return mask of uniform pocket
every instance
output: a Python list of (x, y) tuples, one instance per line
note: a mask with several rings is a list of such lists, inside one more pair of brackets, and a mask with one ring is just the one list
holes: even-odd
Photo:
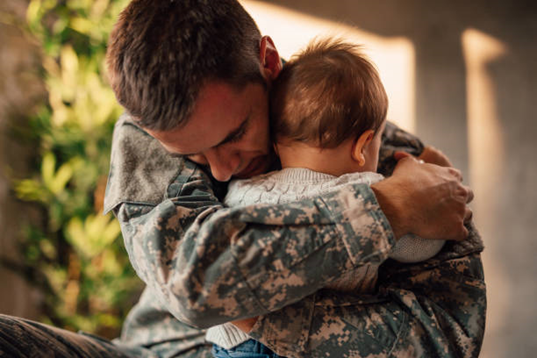
[(278, 354), (282, 356), (291, 357), (309, 357), (309, 355), (303, 355), (309, 340), (309, 333), (314, 312), (315, 306), (315, 293), (294, 304), (285, 307), (275, 312), (260, 317), (249, 333), (251, 337), (261, 342)]

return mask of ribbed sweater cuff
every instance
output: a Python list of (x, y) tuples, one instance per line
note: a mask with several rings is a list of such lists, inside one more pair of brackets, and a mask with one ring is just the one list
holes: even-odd
[(227, 323), (213, 327), (207, 330), (206, 336), (206, 340), (219, 346), (226, 349), (230, 349), (235, 347), (251, 338), (248, 335), (239, 329), (234, 325), (230, 323)]

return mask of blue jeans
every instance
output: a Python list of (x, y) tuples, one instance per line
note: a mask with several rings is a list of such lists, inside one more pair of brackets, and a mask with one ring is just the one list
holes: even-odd
[(261, 343), (255, 340), (251, 339), (235, 347), (228, 350), (221, 347), (215, 344), (212, 349), (213, 356), (217, 358), (285, 358), (280, 356), (273, 352), (267, 347)]

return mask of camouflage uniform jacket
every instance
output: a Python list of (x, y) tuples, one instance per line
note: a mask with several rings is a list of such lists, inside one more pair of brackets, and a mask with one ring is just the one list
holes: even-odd
[[(479, 253), (483, 247), (476, 231), (466, 242), (447, 244), (441, 254), (433, 260), (414, 265), (401, 265), (386, 259), (395, 242), (392, 231), (371, 190), (367, 185), (355, 185), (343, 190), (292, 204), (278, 205), (260, 205), (243, 208), (225, 208), (220, 201), (226, 190), (193, 162), (168, 155), (156, 140), (124, 117), (116, 123), (110, 172), (105, 201), (105, 211), (113, 210), (121, 224), (125, 245), (134, 268), (147, 287), (125, 322), (120, 343), (131, 347), (144, 346), (159, 356), (210, 357), (202, 328), (233, 320), (262, 315), (249, 334), (282, 355), (310, 357), (322, 356), (351, 357), (372, 356), (421, 357), (444, 356), (477, 356), (482, 342), (486, 307), (484, 278)], [(378, 291), (373, 295), (341, 295), (322, 288), (345, 273), (363, 265), (380, 263)], [(383, 175), (389, 174), (394, 165), (391, 155), (396, 147), (418, 154), (422, 149), (420, 141), (390, 125), (386, 131), (381, 156)], [(313, 317), (311, 303), (317, 306)], [(302, 299), (314, 294), (316, 299)]]

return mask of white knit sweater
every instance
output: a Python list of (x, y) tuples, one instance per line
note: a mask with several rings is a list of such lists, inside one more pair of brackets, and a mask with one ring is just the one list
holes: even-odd
[[(300, 200), (320, 195), (350, 184), (364, 184), (371, 185), (383, 179), (382, 175), (371, 172), (365, 172), (345, 174), (339, 177), (302, 168), (288, 168), (269, 173), (245, 180), (235, 180), (230, 183), (224, 203), (230, 207), (244, 206), (256, 204), (281, 204)], [(407, 263), (420, 262), (435, 256), (443, 247), (444, 241), (438, 240), (426, 240), (413, 235), (406, 235), (399, 240), (389, 256), (398, 261)], [(376, 267), (365, 266), (359, 268), (331, 283), (326, 287), (340, 291), (352, 291), (365, 292), (371, 290), (376, 282)], [(209, 341), (227, 349), (233, 348), (251, 338), (231, 323), (229, 323), (209, 328), (206, 338)]]

